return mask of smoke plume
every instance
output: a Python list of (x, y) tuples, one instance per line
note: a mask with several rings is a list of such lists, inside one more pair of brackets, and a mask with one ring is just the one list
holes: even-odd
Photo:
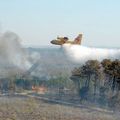
[(14, 69), (26, 70), (27, 69), (30, 67), (30, 64), (28, 60), (27, 59), (27, 55), (25, 49), (23, 48), (22, 47), (20, 43), (20, 38), (15, 33), (11, 32), (6, 32), (0, 35), (0, 70), (3, 69), (5, 69), (6, 72), (9, 68), (12, 71)]
[(99, 48), (95, 48), (83, 46), (77, 45), (64, 44), (63, 47), (64, 50), (67, 55), (70, 59), (71, 60), (74, 62), (79, 63), (83, 63), (87, 61), (88, 60), (98, 60), (100, 61), (104, 59), (120, 59), (120, 49), (115, 49)]

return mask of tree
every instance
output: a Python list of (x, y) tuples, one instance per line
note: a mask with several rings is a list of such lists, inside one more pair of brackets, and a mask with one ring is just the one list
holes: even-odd
[(112, 62), (110, 59), (104, 59), (101, 63), (101, 64), (103, 68), (103, 73), (105, 74), (104, 81), (104, 86), (107, 88), (109, 88), (111, 85), (112, 84), (110, 78), (111, 80), (111, 77), (109, 73), (110, 73), (110, 69)]
[(76, 84), (74, 85), (78, 88), (76, 88), (79, 95), (79, 92), (81, 88), (81, 83), (80, 85), (82, 76), (82, 72), (81, 68), (74, 68), (74, 70), (72, 72), (72, 76), (69, 78), (72, 80), (74, 80), (72, 81)]
[(94, 83), (94, 95), (96, 94), (97, 82), (99, 78), (100, 74), (100, 70), (101, 66), (99, 61), (95, 60), (90, 60), (86, 62), (85, 65), (81, 66), (80, 68), (76, 68), (72, 71), (72, 75), (71, 78), (78, 86), (77, 88), (79, 92), (80, 96), (85, 97), (85, 95), (87, 95), (89, 91), (90, 87), (90, 83), (92, 79), (90, 79), (94, 77), (93, 81)]
[(119, 84), (120, 72), (120, 61), (117, 59), (113, 61), (111, 61), (110, 59), (106, 59), (101, 62), (101, 63), (104, 69), (104, 71), (106, 75), (107, 77), (108, 75), (109, 81), (111, 84), (110, 85), (113, 92), (114, 92), (115, 89), (117, 89), (117, 85)]
[(92, 82), (93, 80), (94, 84), (94, 96), (96, 94), (97, 86), (101, 73), (100, 69), (101, 71), (101, 65), (99, 61), (95, 60), (88, 60), (84, 66), (83, 67), (83, 73), (87, 76), (87, 80), (86, 84), (87, 82), (87, 86), (89, 89), (89, 85), (91, 81), (91, 77), (93, 76)]

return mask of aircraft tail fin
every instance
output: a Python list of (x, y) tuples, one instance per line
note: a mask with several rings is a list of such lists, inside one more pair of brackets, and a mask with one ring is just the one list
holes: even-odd
[(75, 38), (74, 43), (77, 44), (81, 44), (82, 39), (82, 35), (84, 34), (80, 34)]

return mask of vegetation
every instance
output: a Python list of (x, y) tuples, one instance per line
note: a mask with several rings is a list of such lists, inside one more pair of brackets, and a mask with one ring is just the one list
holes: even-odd
[(87, 61), (84, 65), (78, 68), (76, 68), (72, 71), (72, 75), (71, 78), (73, 81), (77, 86), (77, 91), (81, 99), (81, 100), (85, 100), (92, 101), (105, 105), (108, 105), (109, 107), (109, 103), (112, 104), (113, 102), (113, 106), (111, 107), (115, 107), (116, 104), (115, 104), (118, 100), (120, 88), (120, 61), (116, 59), (116, 60), (113, 61), (109, 59), (105, 59), (101, 62), (100, 62), (96, 60), (91, 60)]
[(120, 118), (120, 117), (115, 114), (107, 113), (103, 112), (95, 111), (91, 109), (83, 108), (79, 108), (67, 106), (55, 104), (52, 104), (48, 102), (44, 102), (40, 100), (37, 100), (33, 98), (20, 97), (16, 96), (12, 97), (8, 96), (10, 97), (1, 97), (0, 100), (0, 120), (119, 120)]
[[(0, 80), (0, 88), (2, 93), (7, 92), (12, 92), (26, 90), (32, 90), (32, 86), (42, 86), (46, 87), (49, 91), (49, 93), (52, 93), (54, 91), (55, 95), (58, 92), (63, 91), (60, 93), (63, 93), (65, 97), (64, 91), (65, 89), (67, 94), (66, 97), (68, 97), (67, 99), (65, 98), (62, 100), (70, 100), (70, 99), (74, 101), (74, 98), (78, 100), (80, 100), (79, 103), (82, 102), (94, 103), (100, 105), (112, 108), (120, 108), (120, 60), (116, 59), (117, 60), (104, 59), (103, 61), (93, 60), (89, 60), (84, 64), (77, 68), (74, 68), (72, 71), (72, 75), (70, 76), (67, 75), (69, 74), (61, 73), (56, 76), (50, 75), (52, 76), (48, 79), (44, 78), (45, 77), (40, 78), (33, 76), (30, 75), (25, 77), (12, 76), (11, 78), (5, 79), (5, 78)], [(70, 95), (69, 93), (70, 91)], [(77, 96), (76, 94), (77, 92)]]

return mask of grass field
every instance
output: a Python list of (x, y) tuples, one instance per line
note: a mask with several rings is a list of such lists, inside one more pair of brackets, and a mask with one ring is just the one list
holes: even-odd
[(16, 97), (4, 96), (5, 97), (0, 97), (0, 120), (120, 120), (120, 116), (118, 116), (115, 114), (109, 114), (96, 111), (92, 111), (89, 109), (82, 108), (78, 108), (67, 106), (55, 104), (48, 103), (38, 100), (33, 99), (35, 98)]

